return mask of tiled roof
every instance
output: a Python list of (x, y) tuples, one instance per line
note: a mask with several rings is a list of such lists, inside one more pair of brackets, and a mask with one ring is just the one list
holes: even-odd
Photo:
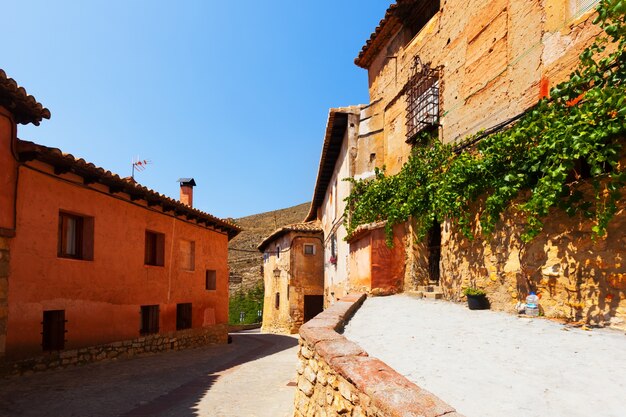
[(345, 130), (347, 126), (348, 114), (354, 114), (358, 115), (364, 107), (360, 105), (340, 108), (330, 108), (326, 129), (314, 192), (309, 212), (304, 220), (305, 222), (314, 220), (316, 217), (317, 209), (322, 204), (340, 152)]
[[(379, 24), (376, 28), (374, 32), (371, 33), (370, 37), (362, 48), (354, 62), (358, 67), (367, 68), (380, 48), (380, 44), (384, 43), (379, 37), (384, 37), (381, 35), (386, 35), (386, 38), (390, 37), (393, 33), (395, 28), (400, 25), (400, 21), (395, 17), (394, 12), (402, 0), (398, 0), (397, 2), (390, 5), (385, 14), (384, 18), (380, 20)], [(381, 42), (377, 42), (378, 39)]]
[(129, 195), (131, 200), (144, 199), (149, 206), (161, 206), (164, 212), (170, 211), (177, 215), (185, 216), (189, 219), (204, 224), (208, 227), (227, 234), (230, 240), (242, 230), (236, 224), (188, 206), (177, 200), (168, 197), (139, 184), (129, 178), (123, 178), (116, 174), (88, 162), (81, 158), (77, 159), (73, 155), (64, 153), (56, 148), (52, 148), (26, 141), (18, 140), (18, 153), (21, 161), (37, 160), (53, 166), (55, 174), (59, 175), (68, 172), (81, 176), (84, 184), (97, 183), (108, 186), (111, 194), (123, 192)]
[(285, 234), (291, 232), (318, 233), (322, 233), (323, 231), (321, 227), (317, 221), (310, 222), (305, 222), (288, 225), (282, 227), (276, 230), (261, 242), (258, 247), (259, 251), (263, 252), (266, 247), (273, 241)]
[(51, 115), (49, 110), (43, 107), (41, 103), (37, 102), (35, 98), (27, 93), (23, 87), (19, 87), (14, 79), (8, 77), (4, 71), (0, 68), (0, 105), (3, 106), (12, 113), (14, 118), (17, 123), (24, 124), (32, 123), (38, 126), (43, 118), (49, 119)]
[(347, 242), (351, 243), (361, 238), (371, 232), (371, 231), (383, 228), (386, 224), (386, 221), (380, 221), (358, 226), (347, 238)]
[(434, 0), (398, 0), (390, 5), (386, 12), (384, 17), (364, 45), (354, 62), (358, 66), (367, 69), (381, 50), (394, 35), (404, 26), (411, 27), (415, 25), (415, 17), (427, 12), (427, 9), (433, 6)]

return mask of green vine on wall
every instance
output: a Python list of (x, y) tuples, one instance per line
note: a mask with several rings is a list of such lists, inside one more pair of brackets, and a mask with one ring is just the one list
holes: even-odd
[[(481, 232), (487, 234), (493, 231), (504, 210), (511, 207), (525, 215), (526, 223), (522, 239), (528, 243), (542, 231), (544, 219), (552, 208), (559, 207), (572, 216), (580, 212), (594, 221), (593, 232), (595, 236), (604, 236), (609, 222), (615, 214), (622, 190), (626, 184), (626, 169), (618, 163), (623, 152), (626, 133), (626, 0), (601, 0), (597, 8), (598, 15), (594, 21), (607, 34), (597, 38), (580, 56), (580, 63), (568, 80), (551, 89), (549, 99), (543, 99), (510, 128), (487, 136), (474, 149), (456, 154), (452, 145), (445, 144), (425, 133), (421, 136), (427, 145), (415, 147), (408, 161), (397, 175), (386, 175), (384, 170), (376, 170), (374, 178), (366, 180), (346, 179), (353, 183), (353, 190), (346, 200), (349, 212), (347, 227), (349, 236), (361, 225), (386, 220), (387, 241), (391, 244), (393, 225), (414, 219), (418, 238), (424, 238), (434, 222), (451, 221), (469, 238), (473, 237), (474, 219), (478, 216)], [(593, 197), (580, 191), (580, 181), (584, 176), (586, 170), (594, 189)], [(483, 199), (479, 210), (474, 202)]]

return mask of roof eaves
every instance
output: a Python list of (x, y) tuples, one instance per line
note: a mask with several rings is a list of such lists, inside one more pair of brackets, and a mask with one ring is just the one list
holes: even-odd
[(390, 5), (386, 12), (384, 17), (380, 21), (374, 32), (372, 32), (370, 36), (354, 61), (356, 65), (362, 68), (367, 69), (384, 43), (395, 31), (402, 23), (395, 17), (395, 11), (398, 6), (399, 1)]
[(51, 116), (51, 112), (40, 103), (31, 95), (29, 95), (23, 87), (19, 87), (15, 80), (7, 76), (4, 70), (0, 69), (0, 104), (12, 113), (16, 123), (25, 124), (32, 123), (35, 125), (39, 125), (42, 119), (49, 119)]
[(77, 159), (73, 155), (64, 153), (59, 148), (52, 148), (26, 141), (18, 140), (18, 152), (21, 160), (26, 161), (34, 159), (53, 166), (57, 175), (66, 172), (71, 172), (84, 178), (85, 184), (97, 182), (109, 187), (109, 193), (122, 192), (129, 194), (132, 199), (144, 199), (149, 205), (161, 205), (164, 211), (173, 211), (189, 218), (194, 218), (199, 222), (203, 222), (207, 226), (227, 234), (230, 240), (243, 229), (233, 223), (188, 206), (179, 201), (166, 196), (144, 186), (132, 180), (120, 176), (86, 161), (81, 158)]
[(331, 152), (331, 148), (334, 142), (339, 142), (339, 148), (343, 139), (343, 134), (347, 125), (343, 127), (341, 133), (338, 138), (336, 119), (344, 115), (346, 119), (342, 122), (347, 122), (347, 116), (350, 114), (359, 115), (361, 110), (366, 106), (363, 105), (358, 105), (349, 107), (335, 108), (330, 108), (326, 129), (315, 186), (310, 208), (304, 220), (305, 222), (312, 221), (316, 218), (316, 212), (318, 207), (322, 204), (330, 180), (328, 176), (332, 174), (340, 151), (335, 152)]
[(278, 228), (262, 241), (257, 247), (260, 252), (263, 252), (266, 247), (273, 241), (274, 241), (285, 234), (290, 232), (307, 233), (314, 233), (312, 234), (322, 233), (323, 231), (318, 222), (316, 220), (311, 222), (305, 222), (288, 225)]

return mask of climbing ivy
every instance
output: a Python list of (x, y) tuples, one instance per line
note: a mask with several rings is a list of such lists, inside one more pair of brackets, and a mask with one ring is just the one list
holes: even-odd
[[(626, 128), (625, 82), (626, 76), (626, 0), (601, 0), (597, 8), (598, 15), (594, 21), (607, 34), (598, 38), (581, 54), (578, 67), (566, 81), (551, 89), (549, 98), (544, 98), (511, 127), (487, 136), (468, 150), (458, 153), (451, 144), (442, 144), (430, 134), (423, 133), (421, 139), (423, 146), (415, 146), (408, 161), (397, 175), (386, 175), (385, 170), (376, 170), (374, 178), (366, 180), (346, 179), (354, 184), (352, 191), (346, 200), (349, 212), (347, 227), (349, 236), (360, 225), (386, 220), (386, 232), (390, 245), (393, 225), (412, 219), (416, 222), (418, 238), (423, 238), (434, 223), (449, 219), (470, 239), (478, 228), (472, 228), (473, 219), (479, 219), (481, 233), (489, 234), (493, 231), (504, 210), (510, 207), (524, 215), (526, 223), (522, 239), (529, 242), (542, 231), (544, 219), (552, 208), (559, 207), (571, 216), (580, 213), (594, 220), (593, 232), (595, 236), (604, 236), (609, 222), (617, 211), (617, 203), (626, 184), (626, 170), (618, 162), (623, 151)], [(593, 186), (593, 195), (581, 192), (579, 180), (588, 175)], [(484, 199), (482, 204), (473, 204), (480, 197)], [(465, 140), (472, 144), (474, 138), (470, 137)]]

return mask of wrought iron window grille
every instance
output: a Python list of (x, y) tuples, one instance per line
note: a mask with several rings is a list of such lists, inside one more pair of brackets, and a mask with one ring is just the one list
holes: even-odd
[(417, 55), (411, 68), (411, 75), (407, 84), (407, 92), (406, 96), (407, 112), (406, 126), (407, 126), (406, 142), (411, 144), (415, 143), (418, 134), (423, 131), (428, 131), (438, 128), (440, 116), (440, 99), (439, 95), (440, 85), (440, 68), (431, 68), (430, 64), (424, 64)]

